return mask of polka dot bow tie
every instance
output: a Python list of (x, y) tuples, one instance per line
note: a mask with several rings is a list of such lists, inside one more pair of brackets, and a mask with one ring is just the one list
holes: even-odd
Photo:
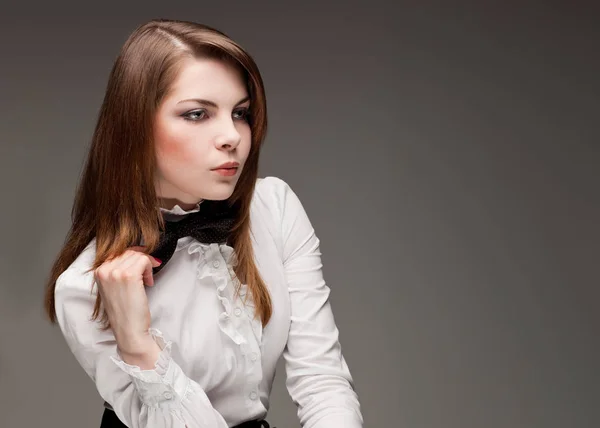
[(150, 254), (163, 262), (160, 266), (153, 268), (153, 273), (156, 274), (165, 266), (172, 256), (175, 251), (177, 245), (177, 241), (181, 238), (190, 236), (202, 243), (208, 244), (213, 243), (226, 243), (228, 238), (237, 218), (237, 210), (229, 206), (227, 201), (206, 201), (202, 202), (200, 211), (189, 214), (181, 220), (177, 221), (165, 221), (165, 229), (161, 231), (161, 235), (158, 247)]

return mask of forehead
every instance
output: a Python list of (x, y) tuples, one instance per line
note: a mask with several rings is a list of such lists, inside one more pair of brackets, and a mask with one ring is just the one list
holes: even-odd
[(244, 78), (241, 72), (235, 67), (227, 62), (215, 59), (203, 58), (186, 58), (183, 62), (177, 75), (172, 85), (169, 98), (174, 99), (183, 99), (193, 97), (204, 98), (209, 99), (218, 103), (234, 103), (247, 94)]

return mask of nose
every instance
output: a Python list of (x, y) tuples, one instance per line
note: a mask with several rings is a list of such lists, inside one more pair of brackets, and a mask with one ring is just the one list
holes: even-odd
[(237, 130), (233, 122), (229, 121), (228, 123), (224, 125), (220, 130), (220, 132), (215, 139), (215, 144), (218, 149), (233, 150), (239, 145), (241, 138), (240, 134)]

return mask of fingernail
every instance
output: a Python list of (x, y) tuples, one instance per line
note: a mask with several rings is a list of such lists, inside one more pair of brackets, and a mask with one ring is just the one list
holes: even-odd
[(162, 264), (162, 260), (159, 259), (155, 257), (154, 258), (158, 263)]

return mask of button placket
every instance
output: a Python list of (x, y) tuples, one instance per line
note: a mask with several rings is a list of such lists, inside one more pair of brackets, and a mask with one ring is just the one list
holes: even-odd
[(232, 312), (237, 316), (236, 323), (240, 332), (246, 336), (249, 342), (241, 349), (245, 360), (248, 385), (251, 389), (247, 393), (250, 400), (255, 401), (259, 399), (258, 389), (262, 378), (262, 369), (261, 365), (257, 363), (259, 356), (260, 343), (256, 342), (256, 338), (253, 331), (250, 319), (250, 315), (245, 313), (244, 309), (241, 307), (242, 302), (237, 299), (235, 308)]
[(233, 327), (228, 333), (238, 343), (241, 359), (240, 363), (244, 366), (243, 370), (247, 382), (244, 389), (248, 404), (253, 407), (260, 406), (260, 387), (263, 375), (260, 358), (261, 352), (260, 335), (256, 334), (252, 319), (252, 309), (244, 307), (243, 291), (247, 291), (242, 287), (239, 294), (233, 292), (236, 288), (234, 270), (217, 244), (211, 244), (205, 251), (205, 267), (214, 279), (220, 281), (227, 277), (228, 285), (223, 291), (222, 298), (227, 298), (226, 313), (228, 327)]
[(260, 343), (256, 341), (251, 319), (250, 318), (250, 314), (245, 313), (244, 309), (241, 307), (242, 303), (240, 296), (237, 297), (235, 309), (231, 312), (237, 317), (236, 321), (236, 325), (240, 332), (248, 338), (252, 338), (255, 340), (250, 340), (246, 349), (242, 351), (248, 364), (248, 367), (253, 374), (253, 378), (257, 381), (259, 381), (260, 376), (255, 365), (259, 359), (260, 351)]

